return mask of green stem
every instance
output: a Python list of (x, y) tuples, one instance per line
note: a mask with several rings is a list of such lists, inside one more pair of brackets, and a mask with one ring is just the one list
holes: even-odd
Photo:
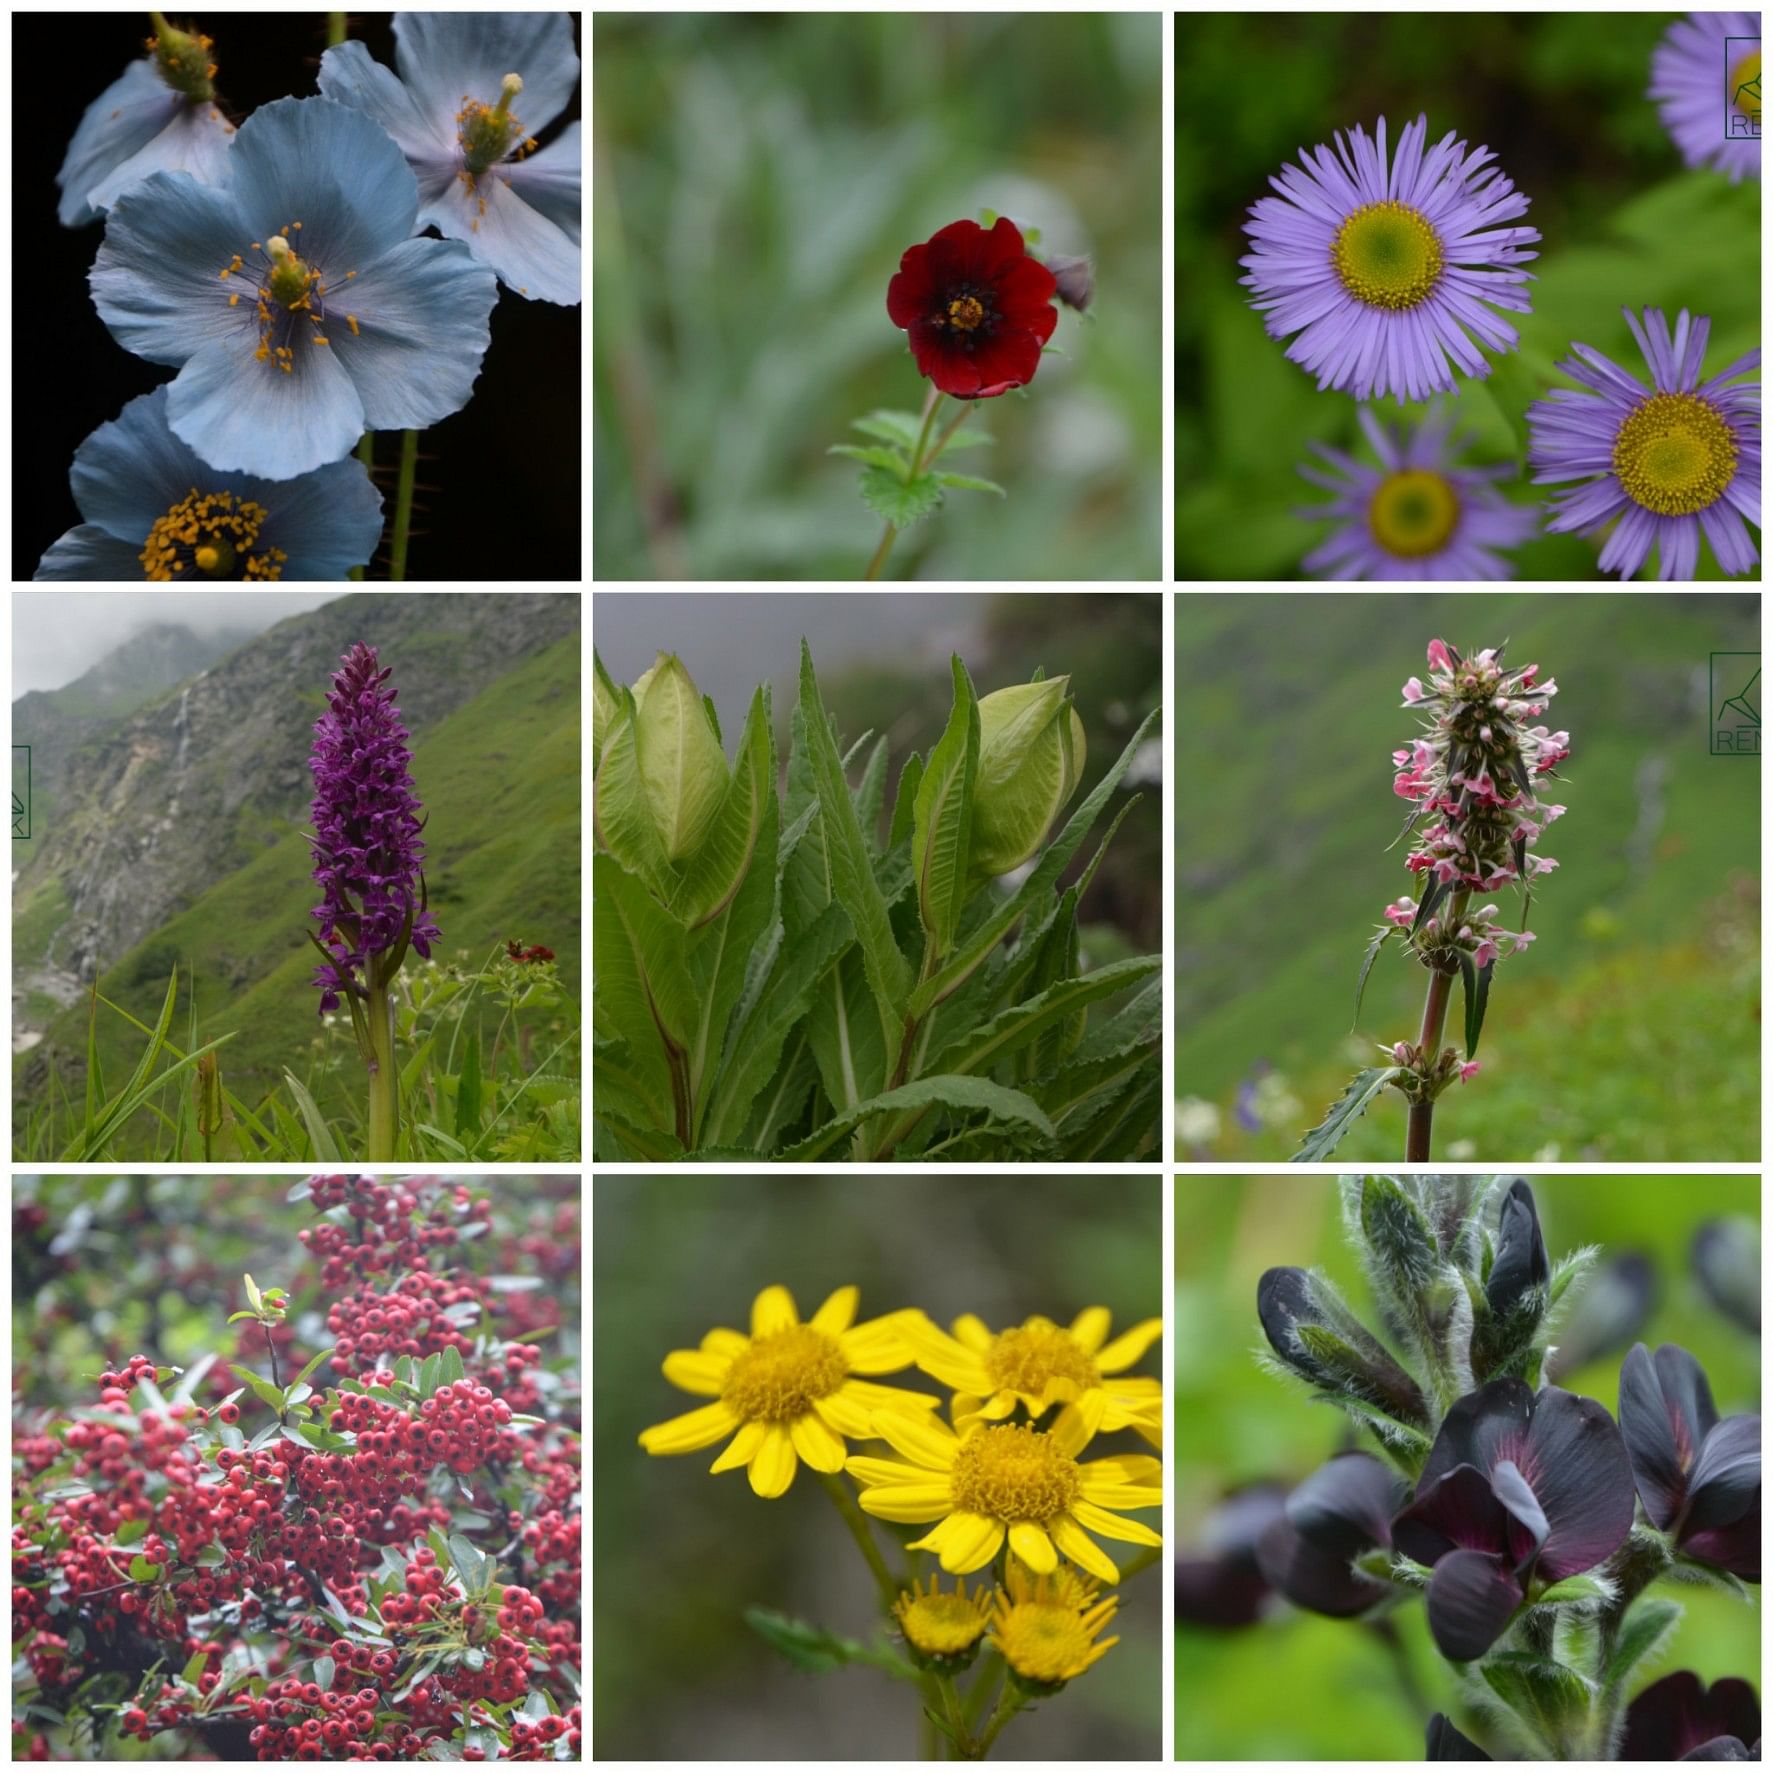
[(935, 445), (923, 462), (922, 467), (927, 470), (938, 460), (952, 437), (971, 415), (969, 408), (963, 406), (939, 436)]
[(1162, 1545), (1145, 1547), (1120, 1565), (1120, 1582), (1123, 1586), (1130, 1578), (1159, 1561), (1163, 1555)]
[(834, 1502), (862, 1552), (875, 1578), (884, 1612), (890, 1615), (901, 1592), (901, 1586), (890, 1573), (869, 1528), (867, 1520), (841, 1476), (837, 1474), (819, 1473), (820, 1482)]
[[(933, 386), (926, 400), (921, 431), (911, 459), (907, 480), (915, 480), (924, 466), (924, 452), (935, 413), (943, 397)], [(863, 581), (872, 581), (877, 579), (892, 549), (898, 532), (894, 525), (888, 523), (885, 527), (881, 540), (863, 575)]]
[(973, 1751), (967, 1758), (982, 1759), (986, 1758), (1000, 1731), (1026, 1702), (1026, 1697), (1013, 1681), (1006, 1680), (996, 1708), (982, 1736), (971, 1746)]
[(395, 1058), (393, 1001), (385, 982), (370, 985), (366, 1016), (370, 1048), (368, 1162), (396, 1160), (399, 1125), (398, 1076)]
[(974, 1677), (973, 1684), (964, 1701), (965, 1724), (970, 1733), (984, 1713), (994, 1687), (1004, 1667), (1001, 1655), (994, 1649), (987, 1647), (981, 1656)]
[(876, 580), (891, 550), (897, 534), (895, 527), (890, 522), (885, 526), (882, 538), (863, 576), (864, 581)]
[[(1454, 974), (1438, 969), (1432, 972), (1426, 996), (1418, 1045), (1421, 1057), (1420, 1062), (1427, 1074), (1432, 1075), (1439, 1058)], [(1426, 1162), (1430, 1160), (1434, 1102), (1430, 1100), (1410, 1104), (1406, 1137), (1406, 1163)], [(1443, 929), (1453, 933), (1460, 927), (1470, 895), (1468, 889), (1455, 895), (1443, 922)]]
[(327, 17), (327, 47), (340, 45), (346, 41), (348, 16), (345, 12), (328, 12)]
[(397, 582), (405, 580), (408, 541), (413, 493), (416, 474), (418, 431), (406, 428), (402, 433), (401, 449), (390, 555), (390, 580)]
[[(356, 452), (357, 458), (373, 476), (374, 462), (374, 432), (366, 431), (360, 439)], [(336, 22), (339, 33), (337, 37), (329, 37), (329, 44), (343, 42), (344, 14), (329, 14), (329, 20)], [(359, 566), (348, 569), (347, 579), (356, 582), (364, 581), (366, 574), (366, 566)]]

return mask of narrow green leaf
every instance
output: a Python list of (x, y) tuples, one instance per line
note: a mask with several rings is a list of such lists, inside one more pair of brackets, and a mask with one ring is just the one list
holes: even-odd
[(312, 1155), (315, 1161), (329, 1163), (343, 1162), (342, 1157), (324, 1116), (308, 1089), (292, 1070), (285, 1068), (283, 1073), (286, 1084), (295, 1101), (312, 1146)]
[(1341, 1096), (1331, 1105), (1322, 1122), (1305, 1134), (1300, 1149), (1288, 1161), (1294, 1163), (1312, 1163), (1326, 1160), (1356, 1119), (1360, 1117), (1371, 1103), (1401, 1072), (1400, 1066), (1366, 1068), (1355, 1075)]
[(1056, 1137), (1050, 1119), (1028, 1095), (981, 1078), (932, 1076), (884, 1092), (826, 1123), (798, 1145), (781, 1154), (784, 1162), (811, 1162), (834, 1150), (856, 1127), (880, 1115), (902, 1113), (938, 1105), (967, 1112), (983, 1111), (998, 1121), (1014, 1123), (1044, 1141)]
[(315, 1354), (304, 1366), (296, 1376), (294, 1383), (299, 1384), (309, 1380), (334, 1351), (332, 1347), (328, 1347)]
[(886, 846), (889, 853), (912, 834), (916, 795), (924, 773), (924, 764), (921, 755), (912, 751), (903, 765), (894, 801), (894, 808)]
[(1474, 1060), (1487, 1008), (1487, 1002), (1495, 964), (1493, 960), (1480, 969), (1475, 968), (1471, 956), (1462, 953), (1460, 957), (1465, 999), (1465, 1056), (1467, 1061)]
[(935, 942), (938, 957), (944, 957), (952, 950), (968, 894), (973, 796), (980, 741), (980, 725), (975, 691), (959, 654), (951, 656), (952, 694), (951, 713), (942, 737), (931, 751), (917, 788), (914, 805), (912, 859), (923, 926)]
[(860, 476), (860, 492), (866, 505), (896, 528), (904, 528), (926, 517), (940, 505), (943, 492), (935, 475), (925, 472), (908, 481), (880, 467), (864, 468)]
[(285, 1407), (283, 1395), (276, 1387), (248, 1369), (231, 1363), (230, 1369), (272, 1411), (281, 1414)]
[(479, 1132), (482, 1114), (482, 1090), (479, 1030), (477, 1023), (470, 1025), (462, 1049), (462, 1065), (456, 1079), (454, 1131), (458, 1139), (470, 1145)]
[(1353, 1018), (1351, 1030), (1358, 1025), (1364, 992), (1370, 973), (1379, 953), (1389, 938), (1398, 932), (1396, 926), (1387, 925), (1376, 932), (1366, 948), (1358, 975)]
[(1451, 891), (1451, 884), (1434, 879), (1425, 885), (1422, 898), (1418, 904), (1410, 928), (1411, 938), (1418, 936), (1439, 904)]
[(938, 472), (935, 477), (941, 486), (958, 490), (968, 490), (994, 494), (1001, 498), (1007, 497), (1003, 487), (991, 480), (945, 472)]
[(206, 1671), (208, 1662), (208, 1651), (200, 1649), (189, 1658), (182, 1672), (182, 1678), (187, 1684), (195, 1685)]

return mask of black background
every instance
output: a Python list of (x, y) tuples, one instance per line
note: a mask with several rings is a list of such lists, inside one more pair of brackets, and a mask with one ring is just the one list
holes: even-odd
[[(70, 230), (58, 223), (56, 175), (84, 109), (145, 50), (147, 14), (15, 14), (13, 168), (16, 252), (33, 297), (14, 309), (14, 579), (29, 580), (47, 547), (82, 520), (69, 491), (68, 472), (76, 446), (134, 397), (172, 379), (177, 370), (132, 356), (112, 338), (93, 306), (86, 278), (103, 236), (102, 220)], [(467, 407), (421, 434), (418, 492), (407, 566), (408, 580), (579, 579), (580, 308), (524, 299), (502, 286), (490, 319), (491, 340)], [(214, 39), (218, 98), (232, 123), (274, 98), (313, 96), (326, 39), (326, 14), (196, 14), (196, 26)], [(384, 580), (399, 433), (380, 433), (375, 478), (385, 497), (384, 542), (366, 577)], [(350, 15), (349, 33), (390, 69), (395, 64), (391, 14)], [(537, 137), (544, 148), (581, 112), (577, 90), (565, 112)], [(181, 28), (193, 22), (181, 12), (168, 15)]]

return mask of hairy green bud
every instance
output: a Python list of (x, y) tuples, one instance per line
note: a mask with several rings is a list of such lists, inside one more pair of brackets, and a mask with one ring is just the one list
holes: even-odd
[(635, 740), (641, 786), (666, 859), (676, 864), (695, 854), (712, 825), (727, 791), (730, 773), (719, 736), (707, 706), (686, 669), (675, 655), (662, 653), (635, 687)]
[(978, 701), (980, 736), (970, 857), (973, 874), (988, 877), (1010, 872), (1035, 855), (1053, 822), (1078, 787), (1086, 756), (1085, 732), (1068, 693), (1069, 677), (1061, 676), (995, 691)]

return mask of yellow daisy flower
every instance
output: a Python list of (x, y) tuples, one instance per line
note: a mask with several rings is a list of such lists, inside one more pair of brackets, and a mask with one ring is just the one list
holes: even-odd
[(1111, 1313), (1100, 1306), (1081, 1312), (1067, 1330), (1041, 1315), (994, 1334), (971, 1313), (955, 1320), (951, 1337), (919, 1310), (905, 1312), (901, 1329), (919, 1367), (955, 1392), (953, 1415), (956, 1428), (963, 1432), (976, 1417), (993, 1422), (1011, 1417), (1019, 1402), (1035, 1420), (1057, 1405), (1076, 1402), (1099, 1433), (1132, 1427), (1154, 1445), (1162, 1446), (1162, 1387), (1155, 1377), (1118, 1377), (1141, 1358), (1162, 1333), (1162, 1318), (1147, 1319), (1108, 1343)]
[(1007, 1591), (996, 1594), (989, 1643), (1002, 1655), (1011, 1672), (1030, 1685), (1043, 1688), (1056, 1687), (1082, 1674), (1119, 1641), (1118, 1637), (1097, 1641), (1117, 1610), (1117, 1595), (1098, 1601), (1095, 1582), (1065, 1569), (1049, 1575), (1034, 1574), (1012, 1557), (1007, 1572)]
[(910, 1591), (901, 1593), (893, 1609), (910, 1649), (937, 1665), (951, 1668), (971, 1659), (971, 1654), (991, 1621), (991, 1593), (982, 1583), (970, 1596), (962, 1579), (951, 1593), (940, 1590), (936, 1576), (929, 1576), (927, 1592), (914, 1580)]
[(860, 1507), (877, 1518), (904, 1523), (939, 1523), (909, 1548), (933, 1550), (949, 1574), (966, 1574), (989, 1565), (1007, 1539), (1012, 1552), (1039, 1575), (1054, 1571), (1060, 1555), (1111, 1583), (1119, 1581), (1118, 1569), (1089, 1533), (1142, 1545), (1162, 1546), (1161, 1535), (1112, 1511), (1161, 1507), (1160, 1462), (1144, 1454), (1078, 1462), (1094, 1431), (1084, 1411), (1068, 1403), (1046, 1433), (1029, 1426), (976, 1422), (960, 1436), (939, 1420), (877, 1410), (873, 1430), (909, 1463), (866, 1457), (850, 1457), (846, 1469), (863, 1484)]
[(793, 1298), (785, 1287), (771, 1286), (758, 1295), (752, 1306), (750, 1337), (724, 1327), (709, 1331), (697, 1350), (674, 1350), (663, 1362), (663, 1375), (681, 1389), (716, 1401), (641, 1432), (639, 1443), (651, 1455), (673, 1455), (699, 1451), (730, 1435), (732, 1439), (709, 1469), (716, 1473), (747, 1466), (751, 1487), (760, 1497), (777, 1498), (789, 1489), (801, 1459), (819, 1473), (842, 1472), (847, 1451), (842, 1437), (872, 1439), (874, 1417), (935, 1409), (939, 1400), (922, 1394), (873, 1384), (858, 1376), (900, 1371), (911, 1364), (910, 1351), (898, 1333), (897, 1314), (855, 1325), (859, 1290), (851, 1285), (832, 1292), (807, 1324), (800, 1323)]

